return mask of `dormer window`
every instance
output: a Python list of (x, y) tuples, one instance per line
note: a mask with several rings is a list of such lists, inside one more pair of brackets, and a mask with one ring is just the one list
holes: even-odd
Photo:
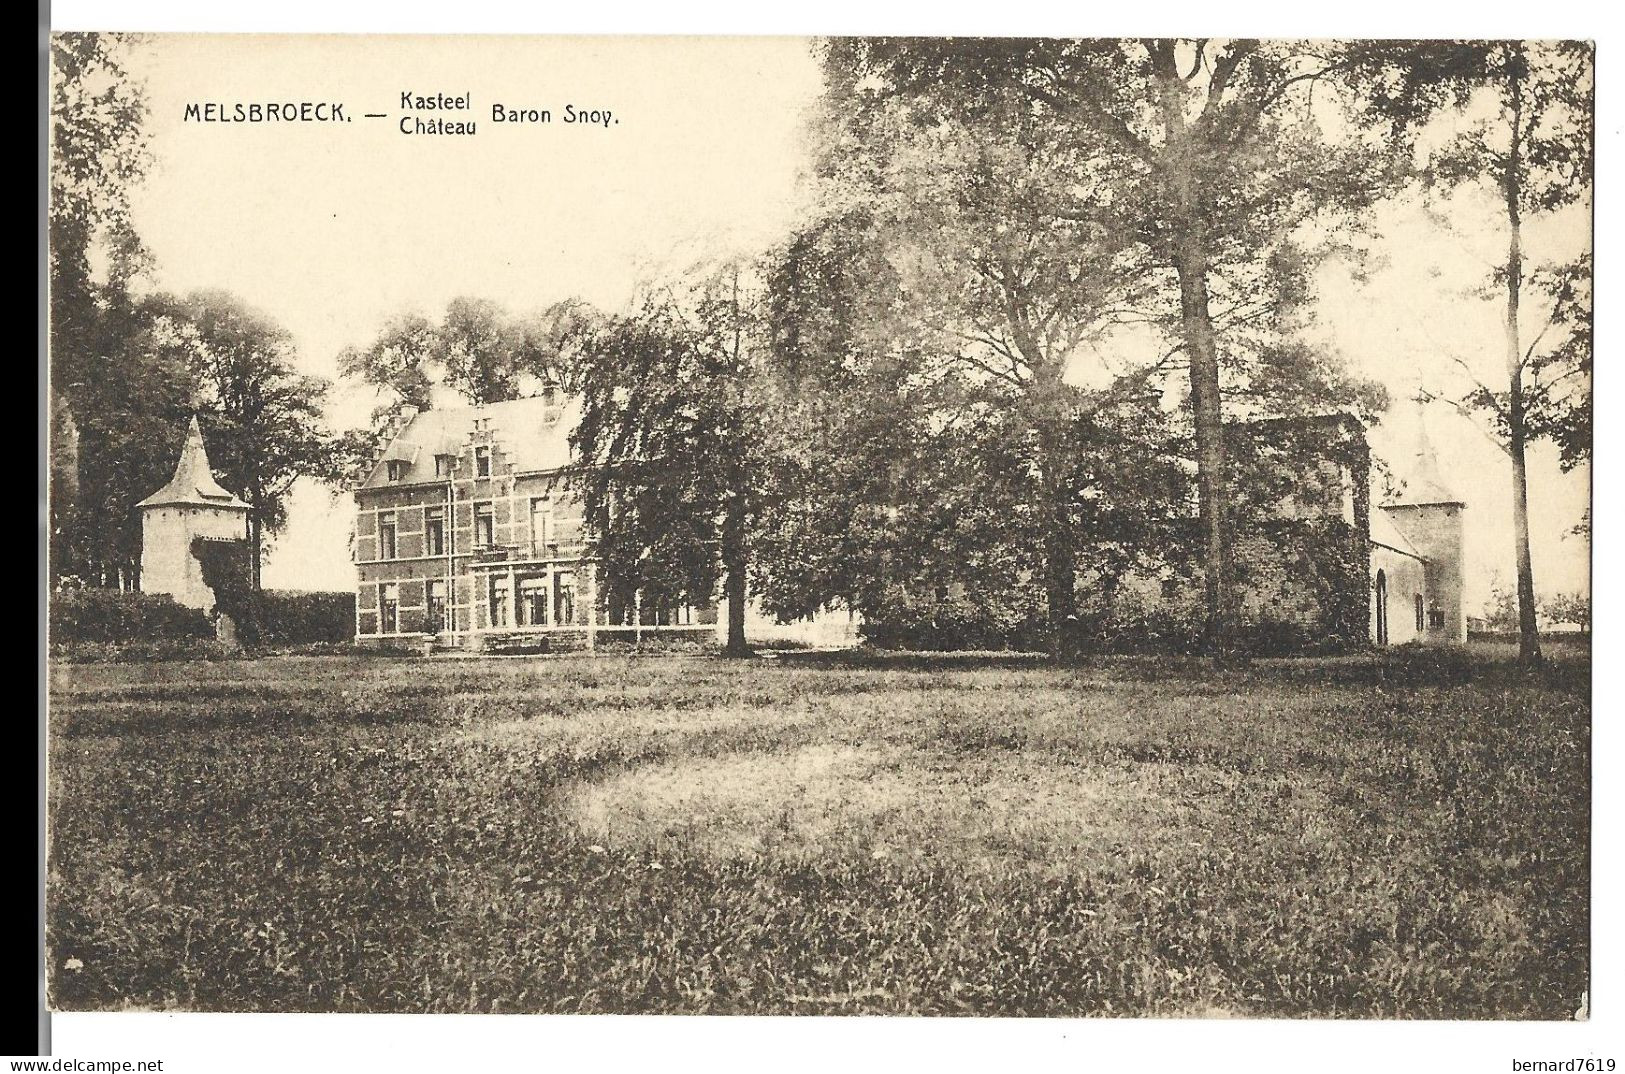
[(435, 476), (443, 478), (453, 476), (455, 468), (455, 456), (450, 454), (436, 454), (435, 459)]
[(391, 459), (386, 462), (387, 477), (390, 482), (402, 482), (405, 478), (410, 465), (405, 460), (397, 459)]

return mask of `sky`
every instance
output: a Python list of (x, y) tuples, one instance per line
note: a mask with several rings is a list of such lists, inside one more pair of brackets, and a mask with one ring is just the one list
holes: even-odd
[[(133, 197), (135, 224), (155, 255), (155, 284), (167, 290), (224, 287), (266, 312), (293, 333), (302, 370), (336, 379), (338, 352), (371, 339), (387, 316), (410, 310), (435, 317), (455, 295), (477, 295), (524, 313), (572, 296), (615, 309), (660, 268), (709, 254), (756, 251), (785, 234), (802, 202), (803, 122), (822, 85), (807, 42), (797, 38), (237, 37), (173, 35), (148, 38), (130, 65), (148, 87), (153, 168)], [(1450, 395), (1466, 387), (1457, 357), (1493, 383), (1502, 346), (1498, 305), (1470, 295), (1505, 240), (1487, 200), (1463, 196), (1447, 207), (1455, 229), (1445, 229), (1413, 199), (1382, 209), (1365, 279), (1336, 262), (1320, 272), (1319, 333), (1357, 372), (1385, 384), (1397, 405), (1370, 433), (1374, 451), (1402, 469), (1416, 436), (1418, 387)], [(1478, 426), (1441, 405), (1425, 415), (1446, 478), (1467, 503), (1468, 607), (1476, 612), (1496, 579), (1512, 576), (1511, 483), (1507, 459)], [(345, 590), (354, 584), (348, 553), (350, 502), (310, 483), (295, 490), (287, 531), (277, 538), (264, 568), (267, 586)], [(1530, 454), (1532, 539), (1537, 586), (1548, 593), (1587, 588), (1589, 547), (1569, 533), (1589, 503), (1589, 471), (1560, 474), (1553, 451), (1541, 445)], [(351, 121), (343, 124), (206, 124), (183, 121), (187, 102), (341, 100)], [(471, 95), (473, 110), (441, 114), (477, 123), (474, 137), (401, 134), (401, 93)], [(1533, 257), (1566, 257), (1588, 246), (1590, 218), (1581, 210), (1528, 229)], [(375, 401), (365, 390), (339, 385), (328, 407), (334, 427), (362, 425)], [(552, 124), (494, 124), (491, 106), (552, 109)], [(566, 105), (611, 112), (610, 125), (560, 123)]]
[[(167, 290), (223, 286), (272, 316), (295, 336), (302, 370), (336, 379), (339, 351), (370, 340), (388, 316), (407, 310), (437, 316), (459, 294), (489, 298), (519, 313), (575, 296), (609, 309), (625, 304), (639, 281), (682, 259), (761, 248), (783, 234), (795, 216), (803, 109), (820, 91), (820, 77), (806, 41), (792, 38), (232, 37), (154, 36), (131, 63), (148, 87), (153, 168), (132, 201), (133, 218), (156, 258), (155, 284)], [(348, 589), (355, 583), (348, 552), (349, 502), (305, 482), (293, 494), (289, 524), (268, 555), (263, 578), (273, 588)], [(183, 121), (187, 102), (318, 100), (345, 101), (349, 124), (202, 124)], [(406, 135), (396, 130), (402, 93), (471, 95), (473, 110), (442, 115), (476, 122), (473, 137)], [(363, 425), (376, 400), (367, 392), (340, 388), (329, 409), (336, 428)], [(490, 110), (495, 103), (553, 111), (551, 125), (494, 125)], [(565, 106), (609, 110), (618, 122), (609, 127), (561, 123)], [(390, 120), (363, 120), (364, 112), (390, 112)]]

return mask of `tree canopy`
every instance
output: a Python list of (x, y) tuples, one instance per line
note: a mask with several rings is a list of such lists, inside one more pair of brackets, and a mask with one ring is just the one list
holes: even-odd
[[(1307, 264), (1392, 184), (1392, 169), (1379, 141), (1329, 135), (1325, 120), (1356, 107), (1339, 80), (1350, 62), (1336, 45), (1202, 40), (841, 39), (827, 44), (825, 68), (838, 134), (828, 139), (823, 174), (840, 175), (857, 147), (881, 144), (859, 168), (858, 186), (883, 189), (899, 126), (886, 120), (900, 109), (903, 129), (929, 133), (961, 124), (1001, 135), (1029, 150), (1026, 161), (999, 160), (979, 188), (1010, 191), (1047, 220), (1073, 222), (1083, 230), (1070, 242), (1058, 241), (1048, 271), (1036, 260), (1011, 278), (1070, 298), (1060, 309), (1075, 311), (1079, 282), (1111, 280), (1092, 289), (1095, 330), (1131, 309), (1145, 328), (1167, 337), (1187, 372), (1205, 550), (1209, 646), (1223, 653), (1235, 612), (1223, 433), (1225, 372), (1245, 371), (1245, 363), (1303, 355), (1281, 332), (1308, 283)], [(1051, 604), (1064, 603), (1069, 586), (1054, 567), (1066, 559), (1057, 542), (1052, 560)], [(936, 158), (945, 171), (988, 156), (962, 149)], [(1065, 232), (1050, 224), (1036, 235), (1065, 240)], [(1086, 340), (1087, 332), (1058, 335), (1062, 343)], [(1053, 394), (1065, 394), (1065, 378), (1055, 373)], [(1034, 167), (1050, 174), (1046, 181), (1029, 183)], [(959, 189), (976, 193), (979, 184), (967, 178)], [(999, 284), (983, 273), (983, 291)], [(1312, 222), (1316, 241), (1303, 240)], [(1067, 529), (1054, 524), (1052, 541)]]

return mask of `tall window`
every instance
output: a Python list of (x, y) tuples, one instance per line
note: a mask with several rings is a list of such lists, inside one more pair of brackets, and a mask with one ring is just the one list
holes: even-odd
[(575, 594), (574, 575), (570, 572), (561, 572), (555, 576), (555, 624), (572, 624), (575, 620)]
[(431, 631), (438, 632), (448, 628), (446, 584), (445, 580), (430, 580), (427, 586), (427, 628)]
[(394, 512), (385, 512), (378, 516), (379, 549), (378, 554), (379, 559), (393, 559), (397, 557), (397, 520)]
[(533, 498), (530, 502), (530, 523), (533, 550), (540, 552), (544, 549), (551, 537), (550, 513), (551, 515), (550, 501), (546, 498)]
[(443, 508), (428, 508), (425, 512), (425, 535), (426, 555), (438, 556), (445, 554), (445, 512)]
[(475, 451), (475, 468), (477, 477), (485, 478), (491, 476), (491, 459), (489, 446), (476, 446)]
[(1425, 604), (1423, 596), (1417, 593), (1414, 597), (1415, 621), (1415, 628), (1418, 633), (1423, 632), (1426, 628)]
[(476, 503), (474, 508), (475, 528), (475, 545), (479, 548), (490, 548), (494, 543), (494, 507), (490, 502)]
[(548, 624), (548, 604), (547, 581), (545, 577), (524, 578), (520, 583), (520, 596), (519, 607), (523, 625), (543, 626)]
[(397, 583), (389, 583), (380, 586), (379, 595), (379, 633), (384, 634), (393, 634), (398, 632), (399, 622), (399, 588)]
[(506, 577), (492, 577), (490, 584), (489, 599), (489, 615), (490, 625), (494, 627), (505, 627), (509, 625), (509, 585)]

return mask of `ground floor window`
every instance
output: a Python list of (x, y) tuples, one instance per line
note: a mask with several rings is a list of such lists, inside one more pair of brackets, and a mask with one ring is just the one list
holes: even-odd
[(427, 592), (427, 608), (428, 630), (436, 632), (447, 629), (447, 604), (446, 583), (442, 580), (433, 580), (428, 583)]
[(380, 585), (379, 598), (379, 633), (384, 634), (393, 634), (399, 631), (399, 586), (395, 583)]
[(519, 584), (520, 596), (519, 607), (522, 618), (522, 625), (543, 626), (548, 624), (548, 602), (547, 581), (544, 577), (523, 578)]
[(1415, 627), (1418, 632), (1424, 631), (1426, 627), (1425, 603), (1422, 594), (1416, 594), (1414, 598), (1415, 614)]
[(555, 615), (554, 622), (561, 624), (572, 624), (575, 620), (575, 582), (573, 572), (560, 572), (555, 577)]
[(509, 625), (509, 601), (510, 595), (508, 579), (504, 577), (493, 577), (490, 582), (489, 597), (489, 622), (492, 627), (505, 627)]
[(714, 603), (698, 607), (682, 603), (675, 599), (659, 599), (649, 595), (627, 594), (611, 589), (601, 590), (607, 611), (607, 624), (617, 626), (636, 626), (666, 627), (700, 625), (714, 625), (717, 621), (717, 610)]

